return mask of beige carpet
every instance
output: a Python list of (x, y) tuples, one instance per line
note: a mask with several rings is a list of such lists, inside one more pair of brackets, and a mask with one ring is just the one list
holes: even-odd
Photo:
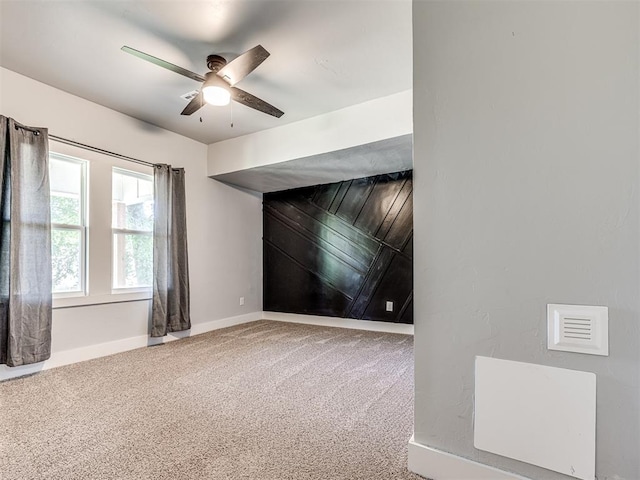
[(259, 321), (178, 341), (75, 364), (0, 383), (0, 476), (3, 480), (26, 479), (254, 479), (258, 480), (341, 479), (419, 479), (406, 470), (407, 444), (412, 428), (413, 392), (412, 336), (398, 335), (263, 321)]

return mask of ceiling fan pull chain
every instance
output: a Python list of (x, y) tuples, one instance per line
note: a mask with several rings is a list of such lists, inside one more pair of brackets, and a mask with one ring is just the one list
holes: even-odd
[(230, 108), (231, 116), (231, 120), (230, 127), (232, 128), (234, 127), (233, 116), (233, 102), (230, 103), (231, 109)]

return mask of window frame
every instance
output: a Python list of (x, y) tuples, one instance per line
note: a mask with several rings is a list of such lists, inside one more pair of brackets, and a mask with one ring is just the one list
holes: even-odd
[[(118, 269), (117, 264), (119, 263), (116, 254), (116, 235), (120, 234), (129, 235), (153, 236), (153, 227), (149, 230), (130, 229), (114, 227), (112, 219), (111, 226), (111, 293), (118, 295), (129, 293), (136, 293), (151, 292), (153, 285), (153, 277), (150, 285), (140, 285), (128, 287), (117, 286), (116, 281), (118, 274)], [(117, 173), (138, 179), (150, 181), (152, 188), (152, 199), (155, 203), (155, 194), (153, 180), (153, 174), (147, 174), (132, 170), (116, 166), (112, 166), (111, 171), (111, 181), (113, 186), (113, 173)], [(111, 198), (111, 204), (113, 209), (113, 192)]]
[[(88, 175), (89, 161), (85, 159), (80, 158), (55, 152), (49, 152), (49, 162), (53, 159), (75, 164), (80, 165), (80, 220), (79, 225), (51, 222), (51, 233), (55, 230), (61, 230), (76, 231), (80, 232), (80, 290), (54, 292), (52, 284), (52, 299), (86, 297), (88, 290), (89, 267), (88, 254), (88, 198)], [(51, 162), (48, 167), (51, 168)]]

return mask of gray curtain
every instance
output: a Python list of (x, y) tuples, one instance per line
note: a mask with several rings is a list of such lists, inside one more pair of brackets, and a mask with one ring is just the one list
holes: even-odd
[(2, 227), (0, 231), (0, 365), (17, 366), (44, 361), (50, 357), (51, 346), (52, 290), (50, 212), (50, 198), (48, 168), (48, 134), (46, 129), (22, 126), (10, 118), (0, 116), (0, 211), (2, 215)]
[(154, 170), (154, 216), (153, 249), (154, 254), (153, 267), (153, 295), (151, 319), (151, 337), (163, 336), (170, 332), (186, 330), (191, 328), (187, 245), (185, 188), (185, 173), (183, 168), (172, 168), (168, 165), (155, 165)]

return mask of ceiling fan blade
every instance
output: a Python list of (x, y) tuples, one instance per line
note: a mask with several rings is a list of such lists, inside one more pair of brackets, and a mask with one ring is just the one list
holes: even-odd
[(205, 78), (203, 76), (170, 63), (158, 58), (124, 45), (121, 49), (125, 52), (147, 61), (154, 64), (199, 82), (204, 82)]
[(181, 113), (181, 115), (191, 115), (204, 106), (204, 101), (203, 97), (202, 92), (199, 92), (189, 103), (184, 109)]
[(285, 113), (282, 111), (262, 100), (236, 87), (231, 87), (230, 90), (232, 99), (237, 102), (262, 112), (273, 116), (279, 118)]
[(218, 75), (223, 78), (232, 86), (234, 85), (244, 78), (262, 63), (270, 54), (269, 52), (260, 45), (257, 46), (245, 52), (226, 65), (217, 72)]

